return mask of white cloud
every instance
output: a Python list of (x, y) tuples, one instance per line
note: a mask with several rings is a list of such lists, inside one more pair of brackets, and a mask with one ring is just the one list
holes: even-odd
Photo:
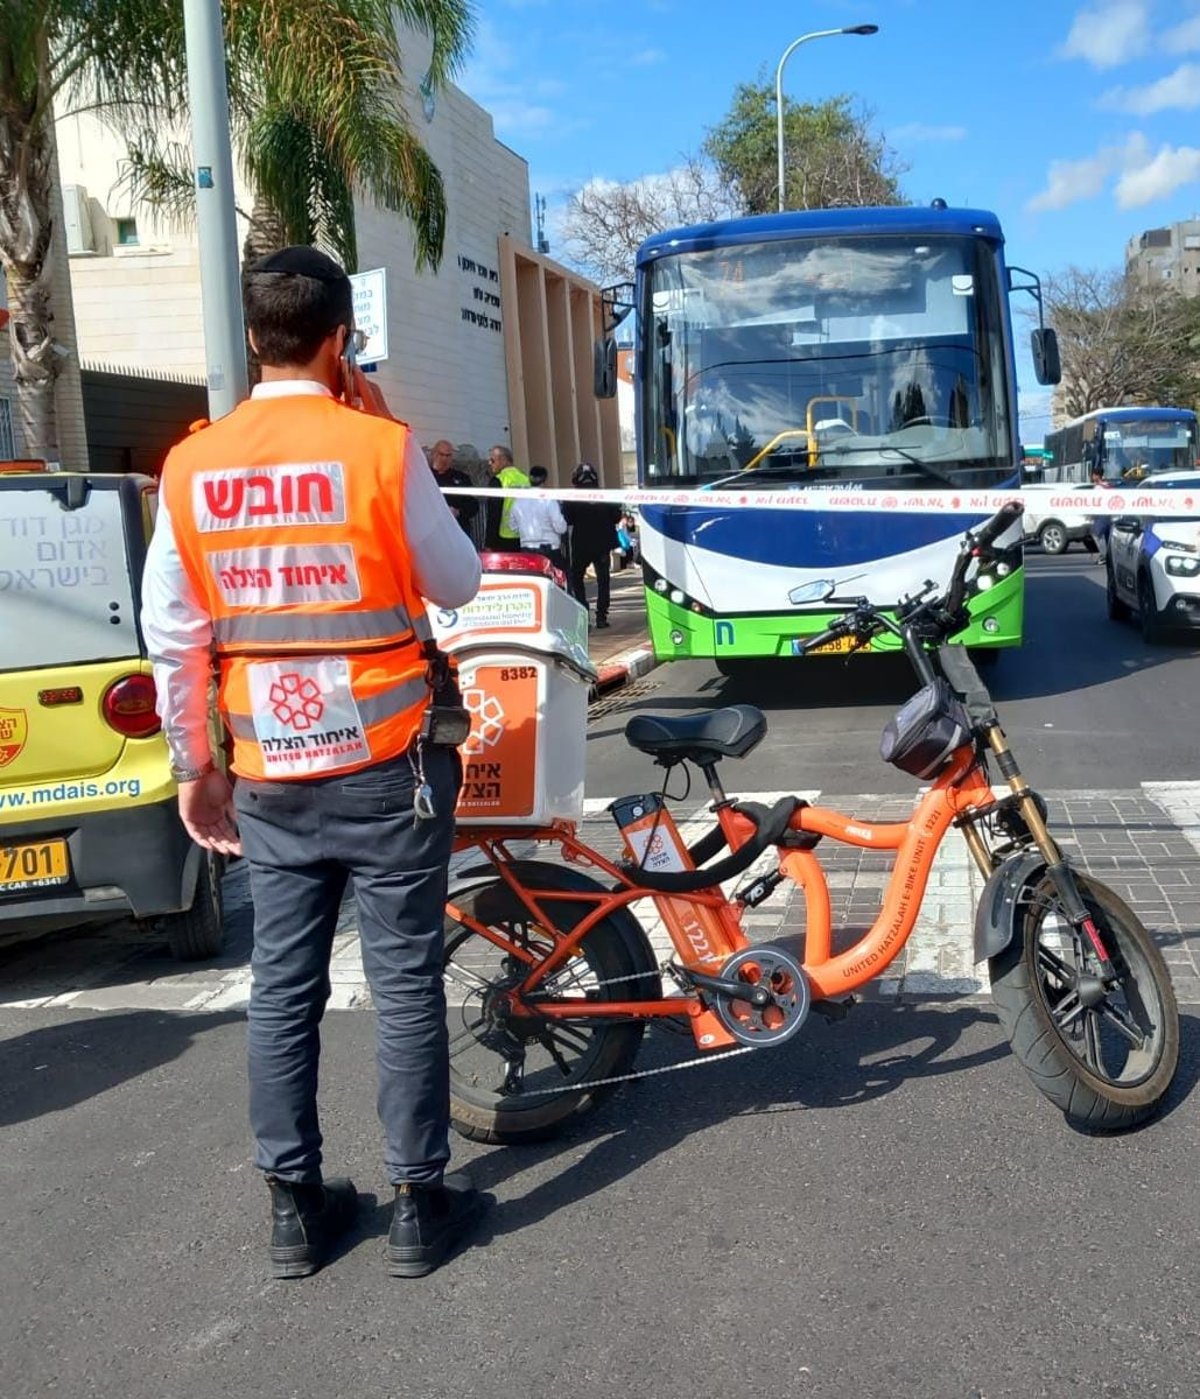
[(1143, 117), (1167, 110), (1191, 110), (1200, 107), (1200, 64), (1185, 62), (1168, 75), (1152, 83), (1139, 87), (1111, 89), (1103, 95), (1099, 104), (1107, 109), (1129, 112)]
[(1178, 188), (1200, 180), (1200, 149), (1193, 147), (1164, 145), (1149, 161), (1139, 166), (1126, 169), (1118, 181), (1115, 192), (1118, 206), (1123, 209), (1140, 207), (1172, 194)]
[(668, 54), (661, 48), (648, 47), (633, 53), (628, 60), (631, 66), (639, 67), (652, 66), (664, 62)]
[(913, 122), (893, 128), (887, 133), (890, 139), (900, 144), (913, 144), (927, 142), (954, 142), (964, 140), (968, 134), (967, 128), (960, 125), (933, 125), (917, 122)]
[(1144, 53), (1148, 49), (1150, 32), (1148, 0), (1107, 0), (1107, 2), (1079, 11), (1060, 53), (1064, 58), (1082, 58), (1098, 69), (1113, 68)]
[(1026, 208), (1033, 213), (1062, 209), (1100, 194), (1111, 176), (1121, 170), (1135, 169), (1146, 162), (1150, 148), (1143, 134), (1135, 132), (1128, 137), (1124, 145), (1103, 147), (1093, 156), (1077, 160), (1055, 160), (1049, 165), (1046, 187), (1026, 204)]
[(1053, 161), (1049, 168), (1046, 187), (1026, 204), (1027, 210), (1038, 212), (1062, 209), (1100, 194), (1115, 175), (1114, 199), (1120, 209), (1129, 209), (1146, 205), (1168, 196), (1181, 187), (1200, 180), (1200, 147), (1163, 145), (1154, 152), (1144, 134), (1134, 131), (1123, 144), (1101, 148), (1095, 155), (1074, 161)]
[(1169, 30), (1162, 36), (1162, 46), (1168, 53), (1181, 54), (1200, 51), (1200, 14)]

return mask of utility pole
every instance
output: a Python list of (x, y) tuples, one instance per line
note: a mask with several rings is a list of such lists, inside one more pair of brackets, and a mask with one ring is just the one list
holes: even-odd
[(248, 393), (235, 210), (229, 112), (220, 0), (183, 0), (200, 266), (209, 414), (214, 421), (230, 412)]

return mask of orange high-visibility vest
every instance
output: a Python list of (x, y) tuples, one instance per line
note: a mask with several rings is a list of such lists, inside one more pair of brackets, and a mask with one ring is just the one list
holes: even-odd
[(234, 740), (232, 767), (246, 779), (299, 779), (359, 768), (403, 754), (417, 734), (429, 697), (422, 643), (431, 634), (412, 575), (402, 507), (407, 429), (403, 424), (354, 411), (328, 397), (308, 395), (245, 401), (232, 413), (173, 447), (164, 466), (163, 491), (182, 561), (199, 599), (211, 616), (219, 676), (218, 705)]

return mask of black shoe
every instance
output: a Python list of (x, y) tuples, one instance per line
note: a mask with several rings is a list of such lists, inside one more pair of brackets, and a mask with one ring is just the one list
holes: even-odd
[(460, 1177), (449, 1177), (443, 1184), (427, 1186), (405, 1184), (396, 1186), (394, 1211), (386, 1252), (388, 1273), (397, 1277), (419, 1277), (430, 1273), (441, 1263), (452, 1246), (468, 1234), (483, 1212), (485, 1205), (484, 1197)]
[(595, 623), (596, 629), (607, 629), (611, 625), (607, 618), (599, 619), (599, 617)]
[(273, 1277), (282, 1279), (306, 1277), (316, 1272), (326, 1260), (333, 1244), (353, 1223), (357, 1207), (357, 1194), (351, 1180), (340, 1178), (317, 1184), (291, 1183), (267, 1176), (267, 1182), (271, 1197), (272, 1219), (270, 1254)]

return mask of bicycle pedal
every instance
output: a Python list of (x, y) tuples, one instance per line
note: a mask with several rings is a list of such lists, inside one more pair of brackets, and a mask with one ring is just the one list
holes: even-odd
[(858, 997), (849, 996), (841, 1000), (833, 1000), (821, 999), (813, 1001), (810, 1008), (812, 1012), (820, 1015), (831, 1022), (836, 1022), (845, 1019), (850, 1009), (857, 1004)]

